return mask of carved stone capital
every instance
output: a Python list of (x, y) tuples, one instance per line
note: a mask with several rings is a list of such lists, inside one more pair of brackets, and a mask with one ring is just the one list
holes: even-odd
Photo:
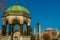
[(3, 20), (2, 25), (6, 25), (5, 20), (4, 22)]

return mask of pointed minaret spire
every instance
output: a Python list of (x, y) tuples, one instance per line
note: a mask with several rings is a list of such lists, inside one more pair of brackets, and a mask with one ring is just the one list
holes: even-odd
[(18, 5), (18, 2), (16, 2), (16, 5)]
[(39, 22), (37, 23), (38, 27), (38, 32), (40, 36), (41, 33), (41, 26)]

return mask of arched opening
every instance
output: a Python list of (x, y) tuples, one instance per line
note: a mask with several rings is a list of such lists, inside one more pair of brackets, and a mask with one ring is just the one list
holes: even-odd
[(26, 31), (27, 31), (27, 27), (24, 23), (23, 28), (23, 32)]
[(17, 31), (21, 30), (18, 28), (20, 27), (19, 24), (15, 24), (14, 27), (14, 32)]
[(24, 21), (23, 28), (23, 35), (26, 36), (27, 36), (27, 30), (28, 26), (27, 28), (27, 23), (28, 22)]
[(6, 20), (5, 24), (6, 22), (6, 26), (5, 31), (7, 35), (9, 31), (9, 27), (8, 20)]
[[(12, 36), (16, 38), (14, 40), (17, 39), (18, 40), (18, 37), (21, 35), (18, 35), (18, 32), (22, 34), (23, 30), (19, 20), (15, 19), (12, 21), (13, 29), (12, 30), (14, 31), (12, 32)], [(15, 34), (16, 33), (16, 34)], [(15, 35), (15, 36), (14, 35)], [(17, 35), (18, 35), (18, 36)]]
[(27, 27), (25, 23), (23, 26), (23, 35), (26, 36), (27, 34)]
[(27, 22), (25, 21), (23, 25), (23, 29), (25, 30), (22, 31), (27, 31)]
[(15, 19), (12, 21), (13, 29), (14, 27), (13, 31), (20, 30), (20, 24), (19, 20)]
[(31, 35), (31, 26), (27, 24), (29, 23), (26, 21), (24, 21), (24, 26), (23, 26), (25, 31), (24, 34), (25, 35), (26, 34), (27, 35)]
[(8, 20), (6, 20), (4, 21), (5, 25), (3, 25), (2, 30), (2, 35), (5, 36), (6, 35), (6, 31), (7, 27), (6, 27), (8, 23)]
[(9, 24), (7, 24), (6, 27), (6, 34), (8, 34), (9, 30)]
[(20, 24), (19, 20), (15, 19), (12, 21), (12, 23), (13, 25), (18, 24)]

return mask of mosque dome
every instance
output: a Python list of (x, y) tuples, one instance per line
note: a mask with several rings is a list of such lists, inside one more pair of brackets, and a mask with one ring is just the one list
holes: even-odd
[(19, 5), (15, 5), (11, 6), (5, 10), (3, 15), (9, 14), (12, 13), (16, 14), (17, 12), (18, 16), (20, 14), (21, 15), (25, 15), (23, 16), (27, 15), (30, 16), (29, 11), (28, 12), (27, 8), (24, 7)]
[(49, 30), (54, 30), (51, 28), (47, 28), (46, 31)]

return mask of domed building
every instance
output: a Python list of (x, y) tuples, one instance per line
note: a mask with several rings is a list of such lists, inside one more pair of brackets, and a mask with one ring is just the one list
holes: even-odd
[(51, 28), (48, 28), (44, 31), (46, 32), (43, 32), (40, 36), (40, 40), (52, 40), (53, 38), (57, 38), (58, 34), (58, 33)]
[(31, 29), (30, 25), (31, 19), (30, 12), (24, 7), (17, 4), (15, 5), (8, 7), (10, 8), (5, 9), (5, 10), (2, 16), (2, 35), (5, 36), (6, 34), (7, 25), (9, 25), (9, 30), (8, 34), (11, 35), (12, 34), (13, 36), (14, 29), (14, 25), (18, 24), (19, 26), (19, 30), (22, 37), (23, 33), (23, 29), (24, 31), (23, 26), (26, 25), (27, 31), (27, 36), (29, 36), (31, 32), (30, 29)]
[(53, 29), (51, 28), (47, 28), (46, 31), (53, 31)]

